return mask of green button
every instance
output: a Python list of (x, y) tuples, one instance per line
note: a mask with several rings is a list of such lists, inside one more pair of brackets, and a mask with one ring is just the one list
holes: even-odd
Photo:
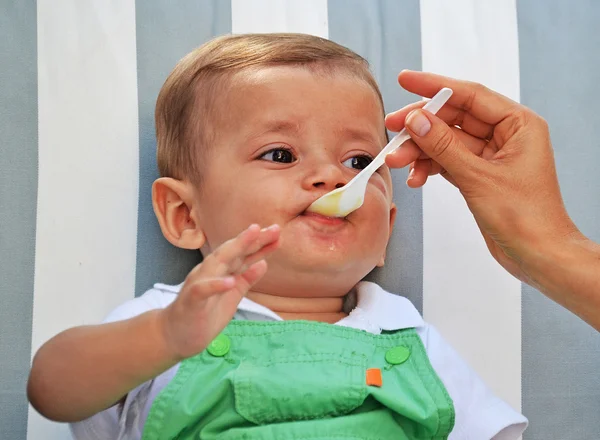
[(228, 336), (224, 335), (225, 334), (220, 334), (211, 342), (207, 348), (208, 353), (216, 357), (222, 357), (226, 355), (229, 351), (231, 346), (231, 342)]
[(404, 363), (410, 356), (410, 351), (407, 347), (403, 346), (398, 346), (388, 350), (385, 355), (385, 359), (389, 364), (396, 365)]

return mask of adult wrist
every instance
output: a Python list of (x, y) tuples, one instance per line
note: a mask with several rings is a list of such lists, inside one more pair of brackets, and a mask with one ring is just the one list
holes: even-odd
[(577, 266), (577, 261), (582, 258), (582, 248), (587, 239), (579, 233), (573, 233), (560, 237), (552, 236), (540, 237), (536, 240), (526, 244), (523, 249), (521, 263), (522, 269), (528, 277), (531, 284), (539, 290), (544, 291), (548, 290), (552, 291), (559, 287), (564, 281), (564, 272), (569, 273), (573, 268)]
[(553, 300), (570, 310), (595, 327), (600, 329), (600, 246), (584, 236), (581, 232), (577, 231), (558, 239), (553, 239), (531, 251), (526, 261), (522, 262), (523, 271), (528, 278), (527, 282)]

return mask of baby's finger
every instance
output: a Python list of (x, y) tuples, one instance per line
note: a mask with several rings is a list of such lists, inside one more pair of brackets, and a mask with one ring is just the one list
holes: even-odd
[(188, 306), (192, 306), (197, 299), (205, 299), (211, 296), (223, 293), (233, 288), (236, 284), (236, 279), (232, 276), (226, 276), (228, 277), (212, 278), (201, 278), (185, 284), (185, 295), (181, 295), (183, 301), (188, 302)]
[(263, 259), (256, 262), (251, 265), (242, 273), (236, 278), (237, 287), (244, 291), (244, 294), (257, 282), (263, 277), (267, 270), (267, 262)]
[[(250, 245), (256, 238), (260, 231), (260, 226), (253, 224), (233, 238), (220, 245), (215, 251), (204, 257), (203, 261), (192, 270), (186, 278), (186, 282), (191, 282), (198, 278), (215, 277), (219, 277), (227, 274), (227, 270), (223, 270), (222, 266), (226, 265), (228, 259), (236, 258), (241, 250)], [(222, 270), (217, 270), (220, 266)]]
[(262, 229), (257, 225), (252, 225), (236, 237), (224, 243), (220, 246), (205, 259), (202, 265), (201, 273), (209, 273), (213, 276), (220, 276), (237, 273), (244, 264), (247, 257), (257, 252), (264, 247), (278, 240), (280, 229), (278, 225), (273, 225), (267, 228)]
[[(254, 242), (248, 247), (247, 251), (247, 255), (244, 261), (249, 258), (253, 258), (255, 262), (257, 260), (263, 258), (259, 256), (266, 254), (262, 251), (266, 248), (278, 243), (280, 235), (280, 229), (279, 225), (275, 224), (265, 228), (261, 229), (260, 234)], [(260, 258), (254, 258), (257, 254)], [(244, 264), (247, 266), (249, 264)]]
[(247, 294), (251, 287), (263, 277), (267, 270), (267, 264), (265, 260), (260, 260), (249, 267), (241, 274), (237, 275), (235, 278), (235, 283), (233, 287), (222, 294), (220, 299), (227, 302), (234, 303), (236, 307), (244, 296)]
[(239, 274), (245, 271), (251, 266), (256, 263), (266, 258), (267, 255), (273, 252), (278, 249), (281, 243), (281, 239), (262, 247), (256, 252), (250, 255), (244, 260), (242, 265), (237, 269), (236, 274)]

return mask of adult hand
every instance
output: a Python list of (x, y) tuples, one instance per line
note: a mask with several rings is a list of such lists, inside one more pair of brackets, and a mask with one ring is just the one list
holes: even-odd
[(412, 187), (421, 187), (430, 175), (439, 173), (459, 189), (473, 214), (493, 257), (512, 274), (523, 281), (534, 284), (525, 263), (530, 253), (543, 251), (549, 244), (561, 243), (579, 232), (565, 210), (559, 188), (547, 123), (531, 110), (479, 84), (456, 80), (428, 73), (404, 71), (399, 75), (399, 84), (409, 91), (429, 98), (443, 87), (451, 87), (454, 93), (450, 100), (436, 115), (420, 109), (424, 102), (412, 104), (387, 116), (386, 127), (397, 132), (406, 125), (412, 139), (385, 160), (390, 167), (412, 166), (407, 184)]
[(399, 84), (409, 91), (430, 98), (443, 87), (450, 87), (455, 91), (449, 102), (435, 116), (420, 109), (425, 102), (412, 104), (387, 116), (386, 127), (396, 132), (406, 126), (413, 139), (385, 159), (390, 168), (411, 165), (408, 183), (412, 188), (422, 186), (430, 175), (439, 173), (459, 189), (473, 214), (492, 256), (514, 276), (533, 286), (595, 327), (600, 331), (600, 246), (584, 236), (577, 228), (567, 213), (560, 193), (547, 123), (532, 110), (478, 84), (420, 72), (403, 71), (399, 76)]

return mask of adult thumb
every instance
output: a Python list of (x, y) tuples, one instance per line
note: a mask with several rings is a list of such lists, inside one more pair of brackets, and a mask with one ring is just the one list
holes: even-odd
[(420, 109), (411, 111), (406, 118), (405, 125), (413, 140), (422, 151), (439, 164), (451, 175), (456, 179), (461, 177), (469, 169), (474, 166), (477, 158), (458, 138), (447, 124), (431, 113), (425, 110)]

